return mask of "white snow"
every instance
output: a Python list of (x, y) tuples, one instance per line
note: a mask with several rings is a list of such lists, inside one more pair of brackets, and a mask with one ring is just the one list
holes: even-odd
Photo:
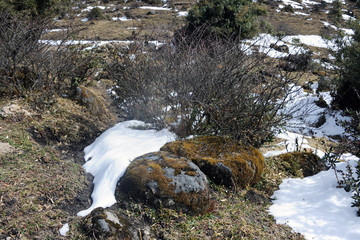
[(350, 35), (354, 35), (355, 33), (353, 29), (339, 28), (334, 25), (331, 24), (325, 21), (322, 21), (322, 22), (326, 27), (330, 27), (336, 30), (340, 30), (339, 29), (343, 31), (345, 34)]
[[(290, 119), (286, 121), (286, 128), (288, 131), (309, 136), (315, 136), (319, 137), (328, 136), (342, 135), (346, 132), (343, 127), (339, 125), (339, 121), (349, 120), (349, 118), (342, 116), (340, 111), (331, 110), (317, 106), (315, 102), (319, 100), (319, 97), (314, 93), (305, 92), (300, 86), (293, 86), (287, 98), (287, 103), (284, 109), (279, 112), (292, 115)], [(326, 103), (330, 104), (332, 99), (329, 92), (325, 92), (320, 94)], [(326, 120), (324, 124), (317, 128), (314, 125), (323, 114)], [(311, 87), (315, 88), (318, 84), (315, 84)]]
[(51, 30), (46, 30), (46, 32), (57, 32), (66, 31), (69, 29), (49, 29)]
[(156, 10), (173, 10), (170, 8), (159, 7), (147, 6), (138, 7), (141, 9)]
[(321, 36), (317, 35), (297, 35), (293, 36), (287, 36), (282, 39), (283, 41), (291, 43), (294, 42), (295, 39), (298, 39), (300, 43), (306, 44), (306, 45), (315, 47), (326, 48), (330, 48), (334, 47), (334, 44), (332, 42), (324, 40)]
[[(244, 40), (244, 43), (246, 43), (254, 46), (258, 46), (259, 51), (264, 53), (273, 58), (280, 58), (288, 56), (290, 54), (296, 54), (301, 53), (306, 51), (305, 49), (301, 47), (288, 44), (278, 38), (273, 36), (269, 34), (259, 34), (258, 36), (252, 39), (248, 40)], [(289, 49), (289, 53), (281, 52), (269, 47), (272, 44), (278, 45), (282, 45), (286, 44), (287, 45)]]
[(346, 21), (351, 20), (357, 20), (355, 18), (351, 16), (346, 14), (342, 14), (342, 18)]
[(66, 234), (69, 230), (69, 224), (68, 223), (64, 224), (60, 230), (59, 229), (60, 235), (65, 236), (66, 236)]
[(89, 6), (86, 8), (81, 10), (81, 12), (90, 11), (95, 8), (99, 8), (99, 9), (103, 10), (107, 7), (103, 6)]
[[(356, 216), (357, 209), (350, 207), (352, 202), (351, 193), (346, 191), (342, 188), (337, 188), (337, 181), (333, 169), (328, 169), (330, 170), (321, 172), (313, 176), (302, 179), (297, 178), (293, 179), (284, 179), (280, 186), (280, 190), (276, 191), (273, 196), (273, 204), (269, 209), (270, 214), (274, 216), (277, 223), (289, 225), (294, 231), (299, 232), (304, 235), (306, 239), (323, 240), (351, 240), (360, 239), (360, 218)], [(354, 167), (359, 159), (347, 153), (341, 157), (348, 162)], [(337, 169), (341, 170), (345, 170), (346, 162), (337, 163)]]
[(89, 146), (84, 149), (86, 162), (83, 167), (86, 171), (94, 176), (94, 189), (91, 196), (93, 201), (91, 207), (78, 213), (78, 216), (86, 216), (94, 209), (98, 207), (111, 207), (116, 201), (114, 194), (117, 182), (121, 177), (132, 160), (136, 157), (149, 152), (157, 151), (167, 142), (175, 140), (175, 136), (166, 129), (160, 131), (150, 130), (145, 130), (133, 129), (137, 127), (146, 125), (142, 122), (133, 120), (119, 123), (106, 131), (100, 136)]
[(178, 13), (178, 17), (185, 17), (189, 14), (188, 13), (187, 11), (181, 11), (179, 12)]
[(306, 13), (300, 12), (294, 12), (294, 15), (300, 15), (305, 16), (309, 16), (311, 15)]
[(112, 20), (115, 21), (128, 21), (132, 19), (130, 19), (125, 16), (122, 17), (113, 17)]
[[(258, 46), (259, 51), (264, 53), (273, 58), (280, 58), (288, 56), (290, 54), (294, 54), (305, 53), (306, 49), (298, 45), (300, 44), (304, 44), (308, 46), (318, 47), (321, 48), (325, 48), (336, 49), (335, 41), (331, 41), (323, 39), (320, 35), (294, 35), (286, 36), (282, 38), (275, 37), (269, 34), (259, 34), (258, 36), (252, 39), (244, 40), (244, 43), (251, 45)], [(289, 49), (289, 53), (281, 52), (277, 51), (269, 46), (272, 44), (278, 45), (287, 45)], [(347, 29), (340, 29), (347, 33), (348, 33)], [(348, 37), (344, 37), (344, 41), (348, 41)]]
[(300, 3), (290, 0), (282, 0), (282, 1), (285, 5), (289, 5), (293, 7), (295, 9), (303, 9), (303, 7)]
[[(269, 213), (274, 216), (277, 223), (289, 225), (293, 230), (302, 234), (309, 240), (351, 240), (360, 239), (360, 228), (359, 230), (360, 219), (357, 215), (357, 208), (351, 208), (352, 200), (352, 192), (347, 192), (342, 188), (337, 188), (338, 185), (333, 168), (313, 176), (302, 179), (296, 178), (284, 179), (278, 190), (274, 192), (272, 204), (269, 209)], [(293, 118), (288, 121), (285, 127), (287, 129), (276, 136), (284, 140), (277, 145), (285, 146), (285, 150), (275, 151), (270, 151), (264, 154), (265, 157), (278, 155), (284, 153), (306, 148), (311, 150), (320, 157), (324, 157), (325, 153), (309, 145), (308, 138), (305, 134), (312, 136), (322, 136), (341, 135), (345, 134), (343, 127), (339, 126), (338, 121), (344, 120), (348, 120), (348, 118), (341, 116), (340, 112), (318, 107), (314, 101), (319, 99), (315, 94), (318, 84), (310, 85), (314, 93), (305, 93), (301, 87), (295, 86), (292, 89), (289, 96), (289, 101), (283, 111), (286, 113), (293, 112)], [(350, 154), (345, 154), (340, 157), (343, 162), (338, 163), (336, 169), (345, 171), (348, 162), (354, 169), (360, 159)], [(325, 117), (326, 121), (321, 127), (317, 128), (313, 127), (313, 123), (322, 113)], [(332, 99), (329, 92), (325, 92), (320, 94), (329, 105)]]

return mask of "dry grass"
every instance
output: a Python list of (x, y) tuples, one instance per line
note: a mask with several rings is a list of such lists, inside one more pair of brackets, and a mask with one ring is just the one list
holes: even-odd
[[(68, 212), (79, 211), (74, 204), (80, 193), (90, 185), (81, 166), (83, 162), (82, 155), (83, 147), (89, 144), (101, 132), (114, 123), (112, 118), (102, 119), (92, 114), (88, 109), (69, 99), (57, 98), (55, 103), (43, 111), (38, 111), (31, 108), (26, 101), (19, 99), (16, 103), (32, 113), (32, 117), (25, 117), (22, 113), (0, 119), (0, 142), (7, 142), (17, 150), (13, 153), (0, 156), (0, 239), (10, 236), (16, 239), (59, 239), (59, 230), (62, 225), (75, 217)], [(9, 100), (2, 100), (0, 108), (9, 104)], [(85, 201), (90, 196), (87, 192)]]
[[(87, 12), (83, 12), (79, 17), (75, 13), (71, 19), (66, 19), (56, 23), (56, 28), (68, 28), (69, 25), (73, 25), (78, 32), (77, 38), (81, 39), (104, 40), (131, 40), (138, 36), (142, 37), (147, 36), (151, 40), (167, 40), (171, 39), (173, 32), (180, 28), (184, 23), (184, 17), (178, 17), (178, 13), (173, 10), (156, 10), (151, 14), (149, 9), (131, 8), (136, 3), (132, 2), (124, 4), (118, 4), (114, 6), (111, 6), (111, 9), (119, 9), (115, 11), (107, 10), (103, 10), (104, 19), (98, 20), (94, 20), (83, 22), (80, 20), (86, 18)], [(112, 20), (113, 17), (122, 17), (127, 16), (129, 20), (128, 21)], [(56, 33), (51, 33), (46, 36), (50, 37)], [(137, 6), (145, 5), (138, 2)], [(110, 6), (110, 5), (101, 4), (101, 6)], [(92, 4), (93, 6), (97, 6), (96, 4)], [(127, 7), (131, 9), (123, 9)]]
[(61, 161), (59, 152), (51, 146), (41, 146), (34, 141), (28, 131), (32, 122), (14, 123), (1, 121), (1, 127), (8, 130), (0, 133), (0, 142), (8, 142), (16, 148), (16, 152), (5, 156), (1, 156), (0, 163), (1, 167), (0, 172), (0, 212), (1, 218), (0, 237), (8, 235), (18, 239), (28, 239), (36, 237), (43, 239), (52, 236), (58, 236), (57, 231), (68, 218), (67, 213), (59, 209), (59, 205), (65, 202), (70, 203), (83, 188), (86, 183), (83, 171), (79, 165), (69, 162)]

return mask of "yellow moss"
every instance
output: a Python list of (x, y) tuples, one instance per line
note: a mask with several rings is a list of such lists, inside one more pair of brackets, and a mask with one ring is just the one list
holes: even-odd
[[(121, 184), (126, 184), (131, 185), (131, 188), (139, 188), (134, 191), (140, 194), (148, 191), (147, 184), (151, 181), (155, 181), (159, 190), (157, 194), (163, 198), (169, 198), (174, 199), (174, 201), (183, 205), (195, 212), (202, 212), (208, 203), (208, 194), (206, 189), (203, 194), (195, 193), (183, 193), (185, 192), (175, 193), (176, 184), (172, 184), (172, 179), (165, 176), (166, 175), (165, 168), (170, 168), (174, 169), (174, 174), (175, 176), (183, 172), (189, 176), (194, 176), (198, 173), (188, 165), (188, 161), (186, 159), (175, 156), (172, 157), (170, 153), (164, 152), (159, 152), (158, 155), (160, 159), (158, 160), (151, 160), (145, 156), (143, 159), (134, 160), (128, 167), (124, 177), (130, 176), (131, 180), (131, 183), (127, 182)], [(140, 196), (142, 199), (144, 196)]]
[(161, 148), (162, 151), (168, 151), (187, 158), (191, 160), (201, 168), (208, 167), (208, 165), (215, 165), (221, 162), (232, 170), (235, 182), (238, 186), (245, 187), (260, 180), (261, 174), (264, 167), (264, 159), (261, 153), (257, 150), (251, 147), (246, 147), (235, 142), (228, 138), (213, 136), (204, 136), (183, 141), (177, 141), (168, 143)]
[(323, 170), (324, 166), (325, 165), (321, 164), (321, 159), (316, 155), (312, 153), (306, 152), (294, 152), (290, 153), (287, 153), (283, 154), (278, 157), (282, 164), (282, 165), (288, 172), (297, 177), (301, 177), (308, 176), (312, 175), (322, 170)]
[(76, 96), (78, 100), (90, 110), (92, 114), (99, 116), (103, 115), (108, 113), (107, 112), (106, 107), (104, 103), (105, 101), (101, 96), (97, 94), (89, 88), (81, 86), (80, 86), (76, 88)]

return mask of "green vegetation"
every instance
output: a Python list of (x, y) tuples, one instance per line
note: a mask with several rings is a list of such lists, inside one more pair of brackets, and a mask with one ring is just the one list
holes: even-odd
[(59, 13), (62, 8), (63, 11), (64, 6), (68, 6), (70, 2), (70, 0), (5, 0), (0, 2), (0, 8), (7, 8), (17, 13), (18, 13), (31, 16), (31, 17), (35, 18), (39, 16), (43, 17), (46, 16), (54, 15)]
[(98, 20), (103, 18), (102, 10), (100, 8), (96, 7), (92, 9), (91, 9), (87, 16), (90, 20), (94, 20), (94, 19)]
[(335, 98), (333, 104), (341, 109), (345, 109), (360, 110), (360, 105), (358, 104), (360, 97), (359, 93), (360, 91), (360, 29), (358, 24), (355, 29), (355, 34), (352, 41), (349, 45), (345, 43), (340, 40), (340, 50), (336, 54), (336, 58), (338, 67), (339, 67), (338, 71), (339, 77), (337, 82), (337, 86), (335, 94)]
[(199, 27), (205, 27), (205, 34), (215, 34), (219, 36), (233, 36), (243, 38), (250, 38), (259, 32), (260, 22), (259, 16), (265, 15), (266, 11), (250, 0), (209, 0), (211, 1), (201, 0), (190, 10), (187, 19), (188, 23), (186, 29), (190, 33), (197, 31)]
[(332, 20), (335, 25), (338, 25), (343, 21), (342, 16), (342, 10), (343, 6), (341, 2), (339, 0), (335, 0), (334, 2), (333, 0), (331, 11), (330, 9), (329, 16), (331, 20)]

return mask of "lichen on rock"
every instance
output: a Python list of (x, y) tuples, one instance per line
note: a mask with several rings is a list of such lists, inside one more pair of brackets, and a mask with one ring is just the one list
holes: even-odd
[(164, 207), (176, 209), (180, 211), (187, 212), (194, 214), (206, 211), (209, 205), (209, 191), (207, 179), (200, 169), (193, 163), (187, 159), (167, 152), (153, 152), (141, 156), (134, 159), (128, 167), (124, 175), (119, 182), (116, 192), (117, 197), (124, 194), (138, 201), (145, 203), (154, 207)]
[(257, 150), (255, 148), (244, 146), (226, 137), (208, 136), (204, 136), (181, 141), (177, 141), (165, 144), (161, 149), (163, 151), (167, 151), (189, 159), (197, 165), (207, 176), (213, 183), (224, 185), (228, 187), (241, 187), (243, 188), (259, 181), (264, 167), (264, 159), (261, 153)]
[(83, 220), (82, 225), (84, 231), (90, 238), (103, 239), (115, 239), (134, 240), (141, 239), (138, 235), (138, 231), (139, 226), (135, 225), (125, 216), (110, 210), (106, 210), (100, 207), (95, 209)]

